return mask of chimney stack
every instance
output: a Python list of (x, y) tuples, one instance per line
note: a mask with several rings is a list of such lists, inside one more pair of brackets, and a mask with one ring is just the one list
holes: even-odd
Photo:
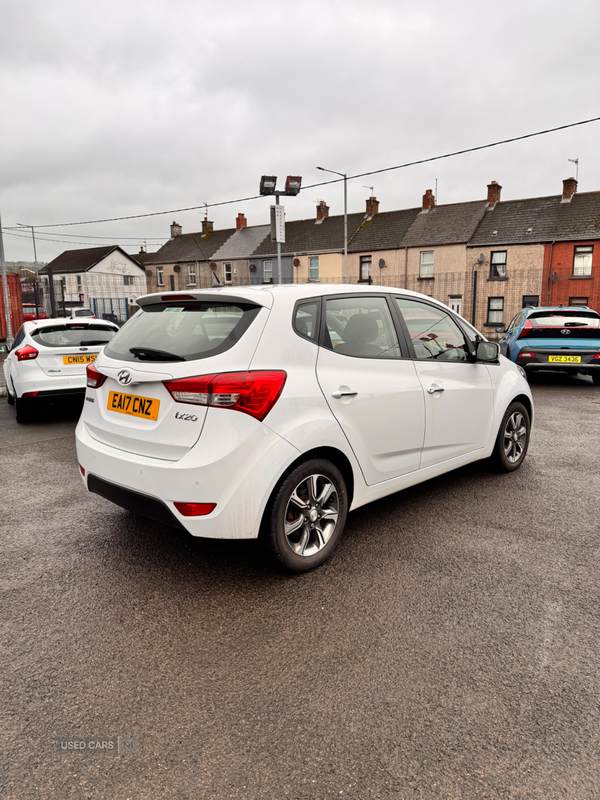
[(173, 222), (170, 227), (171, 237), (171, 238), (175, 238), (177, 236), (182, 234), (182, 226), (175, 222)]
[(242, 213), (238, 213), (236, 220), (236, 230), (240, 230), (247, 227), (247, 221), (244, 214)]
[(500, 203), (500, 197), (502, 186), (495, 181), (492, 181), (487, 187), (488, 191), (487, 200), (487, 204), (488, 210), (492, 210), (499, 201)]
[(372, 196), (367, 199), (366, 204), (366, 217), (372, 217), (378, 213), (379, 206), (379, 202), (376, 198)]
[(204, 236), (209, 234), (213, 232), (213, 222), (208, 220), (206, 216), (202, 222), (202, 235)]
[(572, 177), (563, 180), (563, 189), (562, 198), (561, 202), (571, 202), (572, 196), (576, 193), (578, 184), (576, 179)]
[(329, 217), (329, 208), (324, 200), (320, 200), (316, 208), (316, 220), (321, 221), (324, 219)]
[(424, 213), (428, 211), (435, 206), (435, 198), (431, 189), (428, 189), (423, 196), (422, 201), (422, 209)]

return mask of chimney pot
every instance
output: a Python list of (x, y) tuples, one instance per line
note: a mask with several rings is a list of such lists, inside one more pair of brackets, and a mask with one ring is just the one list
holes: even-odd
[(175, 238), (177, 236), (182, 234), (182, 226), (178, 224), (178, 223), (174, 221), (171, 225), (170, 228), (171, 234), (171, 238)]
[(318, 204), (316, 208), (316, 218), (318, 222), (324, 219), (329, 217), (329, 208), (325, 201), (321, 200)]
[(435, 206), (435, 198), (431, 189), (428, 189), (423, 196), (422, 201), (422, 209), (424, 212), (429, 210)]
[(236, 220), (236, 230), (240, 230), (247, 227), (247, 221), (244, 214), (242, 213), (238, 213)]
[(563, 180), (563, 189), (562, 198), (561, 202), (570, 202), (573, 196), (577, 190), (578, 182), (572, 177)]
[(213, 222), (208, 220), (206, 216), (202, 222), (202, 235), (207, 235), (213, 232)]
[(367, 199), (366, 204), (366, 217), (372, 217), (378, 213), (379, 205), (379, 201), (374, 197), (372, 196)]
[(487, 203), (488, 209), (493, 209), (498, 202), (500, 202), (500, 198), (502, 187), (497, 181), (493, 181), (487, 186), (488, 192), (487, 199)]

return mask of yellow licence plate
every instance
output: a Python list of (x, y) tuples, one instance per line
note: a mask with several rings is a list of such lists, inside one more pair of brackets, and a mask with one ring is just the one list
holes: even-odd
[(98, 354), (90, 354), (86, 355), (81, 355), (63, 356), (63, 364), (67, 365), (76, 364), (85, 364), (93, 362), (96, 358)]
[(157, 420), (158, 416), (160, 401), (156, 399), (131, 395), (113, 391), (110, 391), (107, 406), (108, 410), (133, 416), (140, 417), (151, 420)]
[(547, 358), (550, 363), (581, 363), (581, 356), (552, 356), (552, 355)]

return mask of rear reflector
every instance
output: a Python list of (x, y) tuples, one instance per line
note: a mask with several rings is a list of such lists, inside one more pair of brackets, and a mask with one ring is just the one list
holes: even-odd
[(521, 352), (520, 354), (519, 352), (518, 358), (522, 358), (526, 357), (531, 358), (535, 357), (535, 355), (534, 353), (526, 352)]
[(38, 391), (30, 391), (32, 392), (27, 392), (23, 393), (22, 397), (35, 397), (38, 395)]
[(83, 465), (79, 465), (79, 468), (81, 473), (84, 478), (85, 476), (85, 469), (81, 466)]
[(593, 359), (600, 359), (600, 353), (599, 353), (595, 355), (594, 354)]
[(15, 355), (16, 354), (18, 361), (22, 361), (27, 360), (36, 359), (40, 352), (35, 348), (29, 344), (16, 351)]
[(176, 402), (233, 409), (246, 413), (260, 421), (264, 419), (278, 399), (284, 386), (287, 375), (284, 371), (249, 371), (247, 372), (214, 374), (164, 382), (165, 386)]
[(210, 514), (216, 506), (216, 503), (195, 503), (175, 502), (174, 505), (177, 510), (184, 516), (202, 516)]
[(100, 373), (95, 367), (93, 363), (87, 365), (86, 369), (87, 381), (87, 386), (90, 388), (97, 389), (101, 387), (106, 380), (106, 376)]

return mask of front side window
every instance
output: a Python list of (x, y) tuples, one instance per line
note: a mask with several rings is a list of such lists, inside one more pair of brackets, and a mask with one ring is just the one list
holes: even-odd
[(268, 260), (263, 262), (263, 278), (264, 282), (272, 282), (272, 260)]
[(167, 362), (196, 360), (220, 354), (235, 346), (260, 311), (260, 307), (249, 303), (205, 301), (174, 301), (143, 306), (141, 312), (133, 316), (104, 351), (109, 358), (132, 361)]
[(196, 264), (188, 264), (188, 285), (197, 285), (197, 269)]
[(420, 253), (420, 277), (425, 278), (430, 278), (434, 276), (434, 251), (424, 251)]
[(230, 262), (225, 262), (223, 266), (224, 282), (227, 283), (232, 283), (232, 266)]
[(162, 267), (157, 267), (156, 270), (156, 277), (157, 285), (159, 286), (163, 286), (164, 284), (164, 268)]
[(490, 270), (490, 280), (506, 278), (507, 274), (506, 270), (507, 266), (507, 251), (496, 251), (491, 253)]
[(573, 276), (577, 277), (586, 276), (591, 276), (592, 272), (592, 266), (593, 246), (576, 246), (574, 250)]
[(360, 281), (368, 281), (371, 275), (372, 258), (369, 254), (368, 256), (360, 256)]
[(497, 324), (501, 324), (503, 321), (504, 297), (488, 297), (488, 305), (487, 324), (492, 325)]
[(319, 280), (319, 261), (318, 257), (309, 257), (309, 280)]
[(351, 297), (330, 299), (326, 301), (326, 346), (343, 355), (359, 357), (386, 358), (399, 358), (401, 355), (396, 332), (386, 300), (382, 297)]
[(422, 302), (400, 297), (395, 297), (396, 303), (406, 325), (417, 359), (436, 359), (442, 361), (467, 361), (468, 350), (464, 334), (452, 317), (441, 309)]

